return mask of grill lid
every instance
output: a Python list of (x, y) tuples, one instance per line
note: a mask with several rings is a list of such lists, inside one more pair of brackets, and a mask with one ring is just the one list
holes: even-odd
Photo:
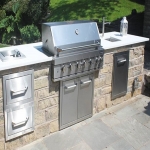
[(86, 21), (71, 21), (67, 22), (63, 22), (47, 23), (42, 24), (42, 37), (43, 47), (51, 53), (55, 55), (56, 55), (61, 52), (67, 51), (68, 52), (73, 49), (76, 49), (84, 47), (92, 47), (99, 46), (100, 44), (100, 40), (99, 33), (96, 22)]

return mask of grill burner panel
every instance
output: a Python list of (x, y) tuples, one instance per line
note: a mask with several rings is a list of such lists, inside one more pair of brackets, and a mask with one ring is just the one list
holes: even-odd
[(57, 81), (62, 80), (69, 78), (75, 77), (81, 75), (98, 70), (102, 67), (103, 63), (103, 52), (104, 52), (101, 46), (101, 41), (99, 37), (99, 33), (96, 22), (86, 21), (71, 21), (69, 22), (44, 23), (42, 26), (42, 36), (43, 48), (54, 56), (54, 59), (52, 63), (52, 77), (53, 81)]

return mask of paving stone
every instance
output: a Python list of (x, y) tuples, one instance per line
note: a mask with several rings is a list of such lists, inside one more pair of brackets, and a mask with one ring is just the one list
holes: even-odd
[(21, 147), (23, 148), (18, 148), (18, 150), (48, 150), (44, 144), (40, 141), (41, 142), (37, 142), (33, 144), (31, 144), (27, 146)]
[(139, 113), (139, 110), (131, 106), (127, 106), (121, 109), (116, 112), (115, 111), (116, 117), (116, 118), (122, 121), (127, 119), (136, 114)]
[(82, 138), (91, 148), (91, 149), (96, 150), (101, 150), (105, 148), (107, 146), (111, 144), (120, 138), (118, 135), (117, 135), (108, 127), (101, 121), (100, 120), (96, 120), (94, 121), (89, 124), (87, 124), (81, 127), (77, 128), (77, 132)]
[(55, 133), (50, 136), (43, 139), (43, 143), (45, 144), (48, 149), (49, 150), (65, 150), (70, 148), (78, 144), (82, 141), (78, 134), (73, 130), (70, 128), (66, 128), (68, 129), (65, 129), (59, 132)]
[(132, 118), (131, 118), (128, 120), (124, 121), (120, 124), (117, 125), (112, 128), (114, 131), (118, 133), (118, 135), (122, 136), (124, 139), (136, 149), (138, 149), (142, 146), (148, 141), (150, 140), (150, 129), (149, 129), (140, 123), (136, 120)]
[(140, 150), (150, 150), (150, 142), (148, 143), (141, 148)]
[(82, 142), (80, 143), (79, 144), (75, 146), (70, 149), (67, 150), (93, 150), (84, 142)]
[(139, 122), (142, 124), (145, 124), (149, 122), (150, 120), (150, 116), (144, 113), (145, 112), (140, 112), (142, 113), (139, 113), (133, 116), (133, 118), (134, 118)]
[(103, 150), (135, 150), (131, 145), (122, 138), (122, 139), (119, 140), (112, 144), (108, 147)]
[(104, 123), (110, 127), (114, 126), (115, 125), (120, 123), (120, 120), (117, 119), (115, 114), (112, 114), (105, 116), (100, 119), (104, 122)]

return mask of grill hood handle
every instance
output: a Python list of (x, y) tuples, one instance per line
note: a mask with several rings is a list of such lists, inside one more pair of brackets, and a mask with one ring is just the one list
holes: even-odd
[(98, 41), (97, 43), (88, 45), (80, 46), (68, 48), (61, 48), (61, 45), (60, 47), (56, 47), (58, 53), (63, 51), (68, 50), (78, 49), (82, 48), (80, 49), (87, 48), (91, 48), (96, 46), (100, 46), (100, 43)]

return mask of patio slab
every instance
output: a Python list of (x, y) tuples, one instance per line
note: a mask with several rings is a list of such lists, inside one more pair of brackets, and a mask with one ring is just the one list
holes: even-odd
[(27, 150), (25, 149), (32, 150), (149, 150), (150, 148), (150, 98), (142, 95), (140, 95), (133, 99), (126, 101), (123, 103), (104, 110), (90, 118), (63, 130), (59, 131), (32, 143), (28, 145), (18, 149), (19, 150)]

